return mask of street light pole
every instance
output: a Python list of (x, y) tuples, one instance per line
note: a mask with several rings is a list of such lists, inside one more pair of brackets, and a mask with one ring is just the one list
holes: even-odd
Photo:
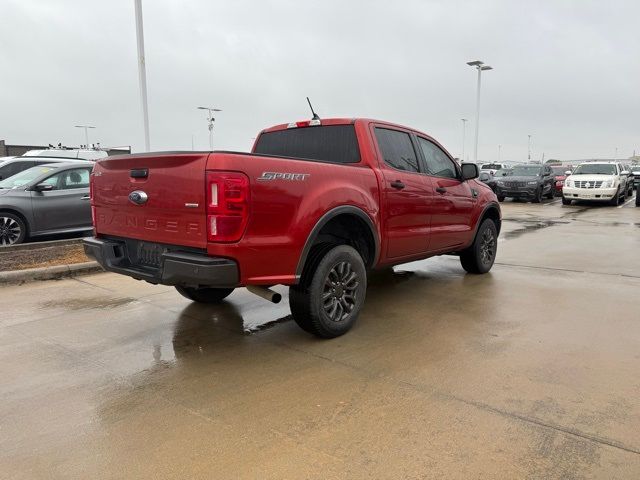
[(85, 125), (76, 125), (75, 128), (83, 128), (85, 132), (85, 148), (89, 149), (88, 130), (89, 128), (93, 129), (97, 128), (95, 126)]
[(479, 61), (475, 61), (467, 62), (467, 65), (472, 66), (476, 68), (478, 72), (477, 85), (476, 114), (475, 137), (474, 161), (477, 165), (478, 161), (478, 150), (479, 128), (480, 104), (481, 78), (482, 71), (489, 70), (493, 68), (489, 66), (484, 64), (484, 62), (477, 60)]
[(528, 162), (531, 162), (531, 139), (532, 135), (530, 133), (528, 136)]
[(501, 157), (501, 144), (499, 144), (498, 147), (498, 163), (500, 163)]
[(143, 19), (142, 18), (142, 5), (141, 0), (134, 0), (136, 25), (137, 50), (138, 60), (139, 80), (143, 119), (144, 129), (145, 151), (150, 151), (149, 121), (148, 116), (147, 88), (146, 81), (146, 66), (144, 48)]
[(461, 163), (464, 162), (465, 152), (465, 145), (466, 127), (466, 123), (468, 120), (464, 118), (461, 119), (463, 126), (462, 145), (462, 152)]
[(207, 116), (209, 135), (210, 145), (210, 149), (213, 150), (213, 128), (215, 120), (213, 116), (212, 112), (220, 112), (223, 110), (217, 108), (209, 107), (197, 107), (197, 109), (206, 110), (208, 111), (208, 118)]

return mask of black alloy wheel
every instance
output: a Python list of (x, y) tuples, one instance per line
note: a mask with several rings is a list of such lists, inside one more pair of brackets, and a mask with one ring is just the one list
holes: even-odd
[(330, 270), (326, 277), (322, 296), (323, 308), (328, 318), (335, 322), (339, 322), (345, 319), (353, 310), (356, 304), (357, 292), (359, 284), (358, 275), (354, 270), (352, 265), (348, 260), (337, 264)]

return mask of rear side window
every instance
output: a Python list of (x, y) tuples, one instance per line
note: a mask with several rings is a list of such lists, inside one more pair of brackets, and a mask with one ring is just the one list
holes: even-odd
[(356, 163), (360, 161), (360, 155), (354, 125), (330, 125), (296, 128), (269, 132), (261, 134), (256, 145), (254, 153), (296, 158), (333, 163)]
[(375, 135), (385, 163), (396, 169), (411, 172), (419, 172), (417, 156), (410, 138), (409, 134), (400, 131), (381, 128), (375, 128)]

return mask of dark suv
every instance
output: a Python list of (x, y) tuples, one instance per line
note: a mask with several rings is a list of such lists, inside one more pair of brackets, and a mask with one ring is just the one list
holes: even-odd
[(510, 170), (496, 177), (496, 196), (501, 203), (507, 197), (529, 200), (535, 203), (540, 203), (544, 197), (551, 199), (555, 197), (555, 189), (554, 187), (555, 177), (550, 166), (534, 164), (525, 164), (521, 165), (517, 165)]

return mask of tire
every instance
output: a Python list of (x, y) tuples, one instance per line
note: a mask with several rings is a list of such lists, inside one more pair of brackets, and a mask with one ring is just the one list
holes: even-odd
[(610, 201), (610, 205), (615, 206), (619, 205), (621, 203), (620, 199), (621, 193), (619, 187), (615, 195)]
[(14, 214), (0, 212), (0, 246), (5, 246), (19, 244), (23, 242), (27, 237), (27, 228), (25, 223), (22, 218)]
[(572, 204), (572, 200), (567, 198), (563, 196), (562, 197), (562, 204), (565, 205), (570, 205)]
[(499, 195), (497, 195), (497, 199), (499, 202), (503, 202), (505, 200), (505, 196)]
[(184, 297), (196, 302), (210, 304), (215, 304), (219, 303), (233, 292), (235, 288), (199, 288), (189, 287), (175, 286), (176, 290)]
[(542, 201), (542, 187), (539, 187), (536, 191), (536, 192), (532, 200), (532, 203), (541, 203)]
[(480, 226), (476, 234), (473, 244), (468, 248), (460, 253), (460, 261), (462, 266), (468, 273), (479, 274), (487, 273), (492, 267), (497, 253), (497, 229), (495, 223), (490, 219), (485, 219)]
[(637, 189), (636, 194), (635, 205), (636, 207), (640, 207), (640, 191), (638, 190)]
[(555, 186), (551, 186), (550, 190), (546, 197), (548, 199), (554, 199), (555, 195)]
[(304, 330), (320, 338), (334, 338), (342, 335), (349, 331), (355, 323), (364, 302), (366, 294), (367, 280), (365, 265), (359, 253), (352, 247), (345, 245), (340, 245), (332, 248), (319, 260), (316, 267), (304, 274), (300, 284), (290, 287), (289, 301), (292, 315), (296, 323)]

